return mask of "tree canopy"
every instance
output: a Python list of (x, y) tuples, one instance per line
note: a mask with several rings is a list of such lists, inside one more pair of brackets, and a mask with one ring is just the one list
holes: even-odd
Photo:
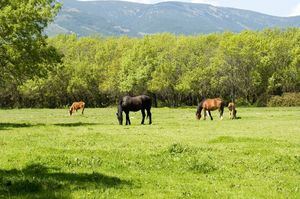
[(62, 35), (48, 39), (49, 43), (60, 51), (64, 56), (62, 65), (55, 68), (48, 76), (28, 81), (21, 87), (20, 93), (23, 97), (23, 106), (41, 106), (54, 107), (66, 105), (75, 100), (85, 100), (89, 106), (105, 106), (116, 103), (119, 97), (126, 94), (135, 95), (146, 93), (157, 99), (159, 104), (171, 106), (188, 105), (194, 105), (203, 97), (221, 97), (228, 101), (233, 99), (240, 103), (266, 105), (267, 101), (271, 95), (280, 95), (285, 92), (300, 92), (300, 29), (293, 28), (288, 30), (270, 29), (258, 32), (254, 31), (245, 31), (241, 33), (233, 33), (229, 32), (195, 36), (176, 36), (168, 33), (146, 36), (142, 38), (114, 37), (110, 38), (94, 37), (78, 37), (74, 35)]
[(0, 86), (2, 94), (12, 95), (16, 92), (17, 86), (21, 85), (26, 81), (36, 76), (40, 77), (45, 75), (55, 63), (59, 62), (61, 57), (54, 47), (47, 45), (47, 37), (43, 31), (54, 18), (60, 9), (60, 4), (55, 0), (0, 0), (0, 71)]

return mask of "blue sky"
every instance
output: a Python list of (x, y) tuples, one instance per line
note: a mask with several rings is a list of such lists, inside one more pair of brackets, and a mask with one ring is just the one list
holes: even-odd
[[(261, 12), (267, 14), (278, 16), (293, 16), (300, 15), (300, 0), (175, 0), (178, 1), (186, 2), (201, 3), (206, 3), (218, 6), (229, 7), (251, 10)], [(143, 3), (156, 3), (165, 1), (169, 1), (167, 0), (125, 0), (128, 1)]]

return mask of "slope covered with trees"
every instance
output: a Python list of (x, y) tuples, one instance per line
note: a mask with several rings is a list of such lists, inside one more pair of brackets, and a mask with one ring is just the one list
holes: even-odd
[(270, 95), (280, 95), (284, 92), (300, 92), (300, 28), (283, 30), (275, 29), (258, 32), (246, 31), (237, 34), (228, 32), (216, 34), (193, 36), (177, 36), (170, 34), (158, 34), (141, 38), (115, 37), (110, 38), (90, 37), (79, 38), (74, 35), (61, 35), (47, 40), (51, 45), (64, 55), (62, 64), (48, 71), (48, 76), (32, 78), (18, 88), (19, 101), (11, 101), (7, 102), (1, 93), (1, 105), (17, 105), (29, 107), (59, 107), (69, 104), (75, 100), (85, 100), (88, 107), (114, 105), (120, 96), (126, 94), (136, 95), (146, 93), (152, 96), (159, 105), (177, 106), (182, 105), (195, 105), (203, 97), (222, 97), (227, 100), (235, 99), (241, 103), (261, 105), (265, 105)]

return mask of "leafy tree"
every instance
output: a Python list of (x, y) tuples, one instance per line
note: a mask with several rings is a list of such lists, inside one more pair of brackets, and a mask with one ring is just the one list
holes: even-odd
[[(15, 101), (22, 106), (51, 107), (65, 106), (75, 100), (85, 100), (88, 106), (106, 106), (115, 103), (120, 96), (127, 94), (135, 95), (145, 93), (149, 94), (161, 104), (169, 106), (188, 105), (194, 105), (203, 97), (221, 97), (227, 100), (236, 99), (240, 102), (253, 103), (260, 105), (266, 105), (270, 95), (300, 91), (300, 28), (294, 28), (285, 30), (275, 29), (270, 29), (259, 32), (251, 31), (245, 31), (241, 33), (221, 33), (193, 36), (177, 36), (166, 33), (146, 36), (142, 38), (116, 37), (103, 38), (99, 37), (78, 37), (74, 35), (61, 35), (45, 40), (46, 48), (53, 45), (59, 53), (63, 54), (62, 63), (54, 66), (55, 61), (36, 63), (31, 71), (24, 71), (24, 76), (13, 75), (14, 70), (8, 75), (0, 74), (7, 79), (0, 79), (7, 85), (0, 87), (0, 103), (4, 106), (9, 106), (12, 100), (12, 96), (16, 96)], [(51, 56), (44, 55), (47, 59), (51, 61)], [(8, 59), (3, 59), (1, 63), (6, 63)], [(2, 46), (1, 53), (6, 52)]]
[(214, 95), (212, 89), (211, 83), (215, 77), (215, 71), (212, 65), (213, 58), (215, 57), (217, 52), (220, 40), (220, 36), (215, 34), (210, 34), (212, 35), (198, 37), (194, 38), (192, 37), (185, 43), (186, 51), (183, 55), (187, 61), (186, 62), (184, 71), (176, 87), (178, 91), (183, 93), (186, 95), (192, 95), (198, 98), (198, 101), (202, 99), (202, 97), (211, 97)]
[(57, 0), (2, 0), (0, 3), (0, 68), (1, 72), (0, 77), (0, 87), (2, 87), (1, 91), (11, 91), (11, 95), (16, 95), (17, 87), (27, 80), (35, 76), (42, 76), (46, 74), (50, 66), (59, 61), (61, 56), (57, 53), (54, 47), (47, 45), (46, 36), (43, 32), (48, 23), (52, 21), (60, 8), (60, 4), (55, 1)]
[(245, 99), (249, 102), (253, 102), (256, 98), (255, 97), (255, 91), (257, 87), (260, 83), (260, 77), (258, 72), (257, 74), (256, 68), (260, 62), (260, 58), (258, 54), (258, 48), (256, 45), (259, 43), (255, 33), (246, 31), (240, 34), (229, 34), (225, 35), (220, 44), (218, 53), (214, 61), (215, 67), (217, 71), (215, 79), (218, 80), (215, 84), (215, 89), (219, 88), (220, 92), (223, 96), (229, 96), (234, 101), (237, 96), (243, 97)]

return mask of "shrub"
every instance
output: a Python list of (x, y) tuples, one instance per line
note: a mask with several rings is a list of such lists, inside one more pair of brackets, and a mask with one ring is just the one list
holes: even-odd
[(287, 107), (296, 106), (300, 106), (300, 93), (285, 93), (281, 96), (272, 96), (268, 102), (267, 105), (270, 107)]
[(265, 107), (269, 104), (267, 104), (270, 98), (270, 95), (269, 95), (265, 93), (263, 95), (262, 93), (259, 97), (258, 95), (258, 98), (255, 104), (257, 107)]

